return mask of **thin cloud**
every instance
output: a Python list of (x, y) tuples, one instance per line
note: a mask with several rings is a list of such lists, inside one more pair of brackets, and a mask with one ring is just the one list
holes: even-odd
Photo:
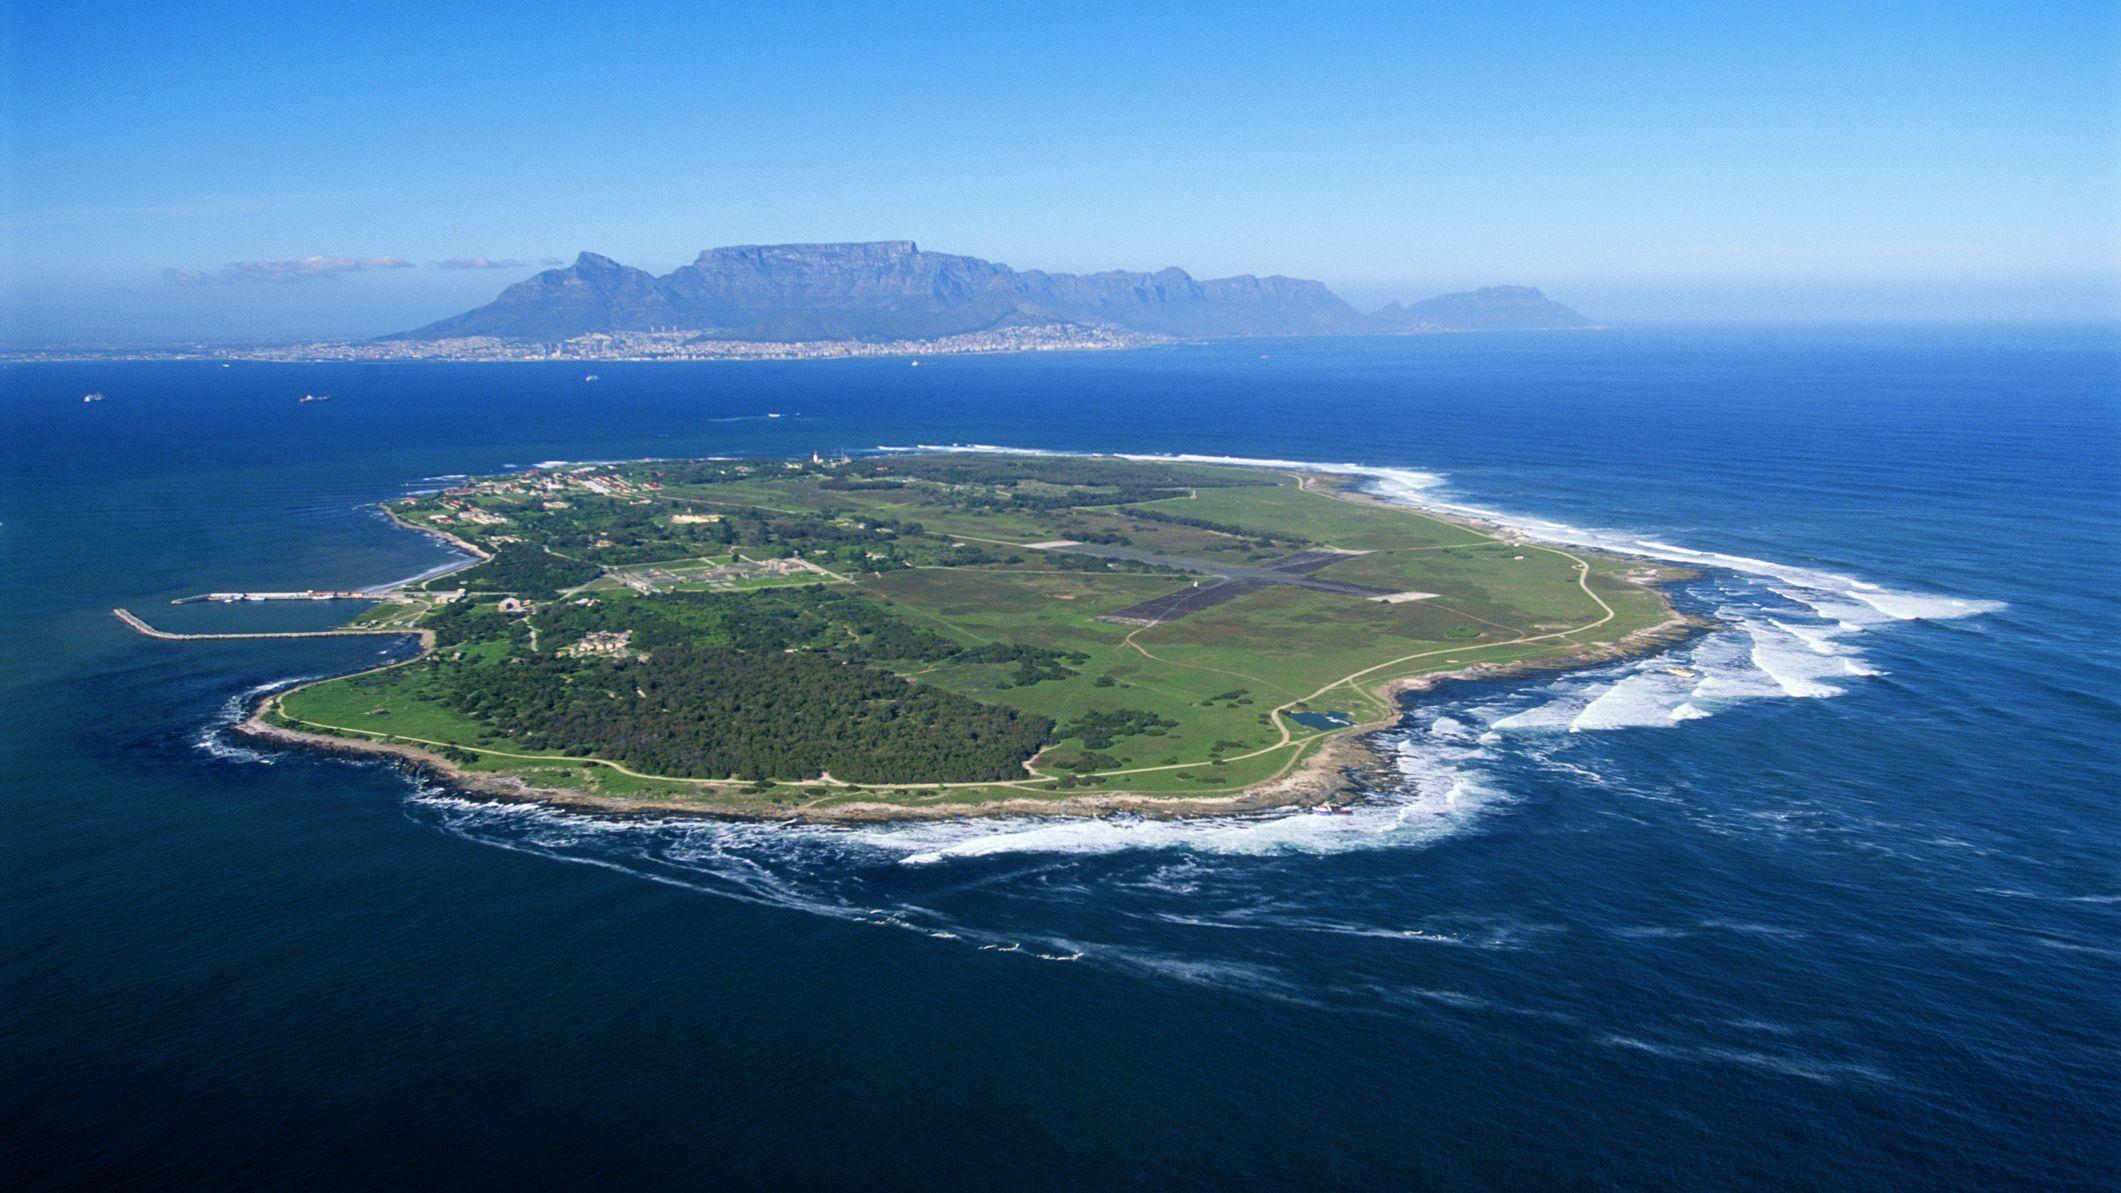
[(385, 256), (363, 258), (312, 256), (282, 261), (246, 261), (232, 263), (222, 271), (224, 276), (236, 281), (295, 282), (359, 271), (413, 268), (413, 262), (401, 258)]
[(481, 255), (470, 257), (459, 257), (437, 262), (438, 267), (447, 270), (488, 270), (525, 268), (528, 263), (522, 260), (510, 259), (492, 259)]
[(295, 283), (371, 270), (389, 270), (413, 268), (414, 262), (392, 256), (352, 257), (311, 256), (297, 259), (275, 261), (234, 261), (213, 274), (187, 268), (175, 267), (163, 270), (163, 276), (173, 284), (189, 286), (218, 282), (233, 283)]

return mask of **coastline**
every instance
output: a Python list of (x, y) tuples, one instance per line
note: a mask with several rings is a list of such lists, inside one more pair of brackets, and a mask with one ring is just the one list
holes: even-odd
[[(1117, 352), (1287, 339), (1407, 339), (1437, 336), (1586, 334), (1612, 331), (1607, 325), (1530, 328), (1425, 327), (1323, 334), (1255, 335), (1172, 335), (1096, 327), (1081, 335), (1026, 335), (996, 340), (975, 333), (931, 339), (758, 341), (733, 340), (686, 343), (683, 350), (643, 348), (550, 352), (544, 343), (472, 338), (456, 341), (318, 341), (281, 345), (229, 345), (191, 344), (170, 347), (76, 346), (0, 350), (0, 364), (117, 362), (126, 361), (273, 364), (559, 363), (568, 365), (638, 363), (724, 363)], [(429, 350), (379, 348), (383, 345), (450, 344)]]
[[(1663, 621), (1610, 641), (1540, 658), (1473, 664), (1384, 680), (1367, 686), (1370, 694), (1393, 712), (1316, 737), (1283, 772), (1227, 794), (1178, 795), (1119, 790), (1052, 797), (1000, 797), (973, 802), (920, 805), (876, 800), (826, 804), (829, 794), (805, 804), (768, 806), (742, 798), (656, 798), (609, 796), (567, 787), (541, 785), (520, 772), (471, 770), (422, 745), (309, 732), (267, 721), (285, 691), (265, 695), (233, 729), (250, 737), (291, 747), (387, 758), (470, 793), (579, 809), (630, 814), (674, 812), (761, 821), (825, 823), (1038, 816), (1095, 817), (1120, 813), (1168, 819), (1252, 813), (1281, 808), (1306, 808), (1340, 801), (1358, 788), (1360, 776), (1378, 774), (1384, 760), (1369, 744), (1373, 736), (1398, 724), (1405, 715), (1404, 697), (1457, 681), (1491, 681), (1538, 673), (1582, 669), (1657, 653), (1715, 628), (1714, 623), (1680, 612), (1662, 589), (1693, 572), (1641, 556), (1646, 568), (1627, 579), (1654, 592), (1667, 613)], [(1515, 540), (1524, 533), (1500, 521), (1422, 508), (1338, 483), (1330, 491), (1337, 498), (1419, 514)], [(405, 521), (383, 504), (393, 523), (428, 535), (472, 556), (459, 565), (467, 568), (489, 556), (477, 547), (442, 530)], [(445, 569), (375, 589), (381, 594), (449, 572)], [(415, 655), (385, 666), (402, 666), (426, 657), (433, 647), (430, 632)], [(737, 789), (742, 781), (675, 779), (667, 781)]]
[(165, 350), (69, 348), (0, 352), (0, 363), (64, 363), (126, 361), (275, 364), (433, 364), (553, 363), (575, 365), (634, 363), (737, 363), (1129, 351), (1201, 341), (1111, 329), (1089, 329), (1080, 334), (965, 335), (870, 342), (856, 339), (779, 341), (735, 340), (693, 342), (691, 338), (637, 334), (635, 343), (584, 345), (554, 353), (547, 344), (477, 336), (433, 341), (316, 341), (280, 346), (173, 347)]
[(409, 577), (363, 590), (376, 596), (387, 596), (415, 584), (421, 584), (468, 569), (491, 558), (490, 554), (472, 543), (436, 527), (409, 522), (398, 515), (389, 501), (377, 503), (377, 507), (394, 526), (428, 536), (466, 554), (468, 558), (437, 566)]

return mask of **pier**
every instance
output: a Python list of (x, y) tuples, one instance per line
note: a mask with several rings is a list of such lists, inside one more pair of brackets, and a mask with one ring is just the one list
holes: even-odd
[(132, 629), (148, 637), (166, 640), (216, 640), (305, 638), (351, 636), (418, 636), (426, 647), (432, 648), (434, 631), (424, 628), (392, 629), (368, 628), (290, 631), (183, 633), (166, 631), (155, 628), (125, 608), (113, 608), (113, 614)]

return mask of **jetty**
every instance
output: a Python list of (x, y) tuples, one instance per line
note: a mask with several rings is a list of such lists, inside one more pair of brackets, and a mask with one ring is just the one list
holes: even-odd
[(123, 607), (112, 609), (114, 616), (142, 635), (158, 639), (187, 641), (197, 640), (278, 639), (352, 636), (419, 636), (424, 644), (432, 647), (433, 631), (426, 628), (349, 628), (303, 631), (224, 632), (190, 633), (171, 632), (155, 628)]

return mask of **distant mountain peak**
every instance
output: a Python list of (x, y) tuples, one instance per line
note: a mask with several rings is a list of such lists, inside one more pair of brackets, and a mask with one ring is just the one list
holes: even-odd
[(659, 277), (586, 250), (569, 267), (549, 269), (508, 288), (487, 306), (390, 338), (424, 340), (479, 336), (521, 340), (563, 340), (586, 334), (660, 329), (686, 331), (705, 338), (778, 341), (922, 339), (1015, 327), (1081, 325), (1184, 338), (1212, 338), (1590, 326), (1586, 319), (1528, 287), (1492, 287), (1362, 315), (1318, 281), (1274, 275), (1197, 279), (1181, 268), (1075, 274), (1023, 271), (975, 257), (922, 251), (913, 240), (727, 246), (705, 249), (690, 263)]
[(1385, 330), (1410, 331), (1435, 330), (1563, 330), (1587, 329), (1597, 326), (1578, 312), (1546, 297), (1540, 289), (1506, 284), (1439, 296), (1407, 305), (1393, 302), (1370, 316)]

